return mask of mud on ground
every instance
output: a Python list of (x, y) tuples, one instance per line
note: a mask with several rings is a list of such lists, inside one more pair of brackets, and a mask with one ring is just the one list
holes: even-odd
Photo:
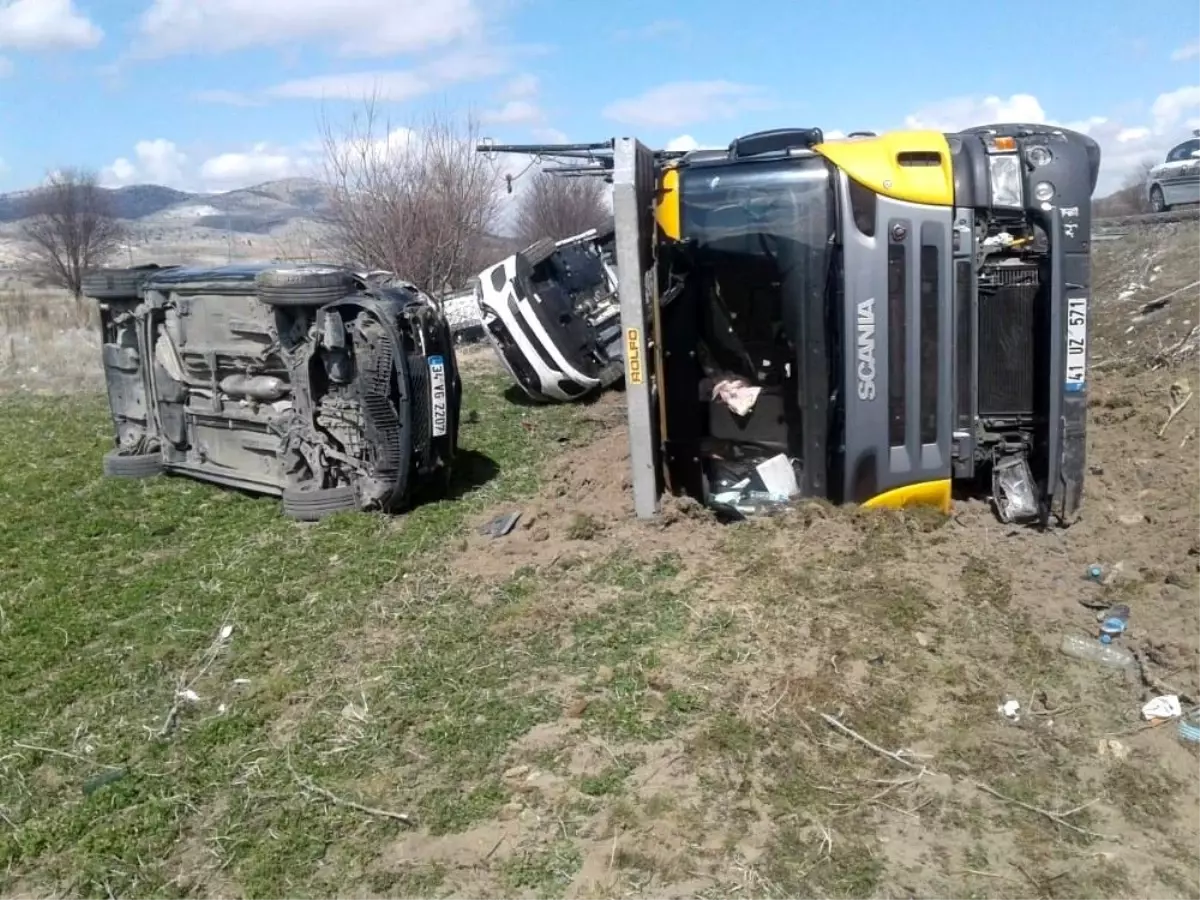
[[(1168, 686), (1193, 700), (1200, 696), (1197, 513), (1199, 497), (1196, 432), (1200, 402), (1192, 400), (1167, 427), (1172, 385), (1196, 381), (1194, 355), (1158, 356), (1199, 320), (1195, 287), (1173, 298), (1170, 314), (1146, 323), (1127, 345), (1125, 316), (1194, 276), (1194, 234), (1177, 232), (1146, 241), (1154, 256), (1141, 283), (1105, 294), (1097, 305), (1096, 354), (1127, 346), (1128, 362), (1096, 372), (1092, 381), (1086, 495), (1082, 518), (1068, 529), (1042, 533), (1001, 525), (983, 502), (960, 503), (952, 520), (919, 514), (872, 514), (807, 503), (780, 517), (723, 527), (695, 505), (670, 500), (660, 523), (634, 521), (621, 397), (609, 395), (594, 410), (608, 424), (602, 439), (561, 459), (512, 534), (500, 539), (468, 535), (455, 564), (456, 577), (493, 616), (490, 628), (515, 653), (557, 661), (529, 666), (524, 689), (553, 697), (558, 710), (512, 740), (503, 757), (507, 801), (497, 816), (453, 834), (404, 836), (369, 866), (370, 882), (389, 894), (436, 870), (438, 891), (451, 894), (882, 896), (1198, 896), (1197, 751), (1179, 741), (1173, 722), (1152, 728), (1139, 718), (1141, 704)], [(1075, 661), (1058, 651), (1063, 635), (1096, 633), (1095, 606), (1126, 601), (1133, 611), (1126, 643), (1142, 656), (1145, 678)], [(1083, 575), (1093, 562), (1104, 567), (1107, 584), (1090, 584)], [(1015, 721), (997, 709), (1010, 698), (1021, 706)], [(511, 508), (481, 514), (476, 526)]]

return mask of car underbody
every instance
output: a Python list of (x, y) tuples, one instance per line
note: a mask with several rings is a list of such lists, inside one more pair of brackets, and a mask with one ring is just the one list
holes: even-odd
[(417, 289), (384, 273), (360, 273), (338, 266), (229, 266), (210, 269), (150, 267), (94, 273), (84, 291), (100, 302), (103, 358), (117, 446), (104, 460), (108, 475), (139, 477), (165, 471), (282, 498), (285, 515), (312, 520), (345, 509), (401, 511), (424, 484), (447, 484), (456, 448), (461, 389), (450, 331), (439, 306)]

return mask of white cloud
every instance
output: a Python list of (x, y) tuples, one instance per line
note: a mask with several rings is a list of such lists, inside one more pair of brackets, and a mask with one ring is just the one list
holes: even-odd
[(988, 96), (981, 99), (969, 97), (954, 98), (930, 104), (905, 117), (905, 128), (950, 131), (972, 126), (1000, 122), (1015, 122), (1039, 124), (1047, 121), (1046, 114), (1037, 98), (1029, 94), (1015, 94), (1006, 99), (995, 96)]
[(162, 138), (152, 140), (141, 140), (135, 145), (133, 160), (121, 156), (101, 171), (101, 181), (105, 186), (116, 187), (141, 183), (151, 183), (181, 188), (186, 180), (187, 156), (172, 142)]
[(484, 112), (481, 117), (484, 122), (491, 124), (517, 125), (539, 123), (543, 118), (543, 114), (540, 108), (535, 103), (525, 100), (512, 100), (497, 109)]
[(306, 175), (311, 176), (319, 171), (320, 159), (302, 152), (296, 152), (262, 143), (245, 152), (226, 152), (205, 160), (199, 168), (199, 176), (205, 189), (211, 191), (223, 191), (286, 178)]
[(85, 49), (94, 47), (102, 41), (105, 32), (76, 9), (72, 0), (0, 0), (0, 46), (26, 51), (57, 49)]
[(1171, 56), (1171, 61), (1185, 61), (1200, 56), (1200, 39), (1197, 39), (1175, 50)]
[(540, 83), (538, 77), (531, 74), (523, 73), (511, 79), (504, 87), (502, 95), (509, 99), (519, 99), (533, 97), (539, 92)]
[(286, 99), (319, 99), (363, 101), (373, 97), (382, 101), (401, 102), (420, 96), (433, 89), (430, 82), (411, 71), (376, 71), (317, 76), (293, 80), (269, 88), (264, 92), (268, 97)]
[(411, 69), (362, 71), (305, 77), (274, 85), (257, 94), (218, 89), (197, 91), (191, 96), (195, 101), (240, 106), (260, 105), (265, 99), (354, 101), (364, 102), (373, 98), (382, 102), (404, 102), (456, 83), (468, 82), (497, 75), (507, 68), (508, 60), (498, 50), (484, 50), (479, 52), (457, 52)]
[(147, 56), (187, 52), (222, 52), (256, 46), (278, 46), (301, 41), (320, 42), (339, 55), (367, 57), (412, 52), (444, 45), (479, 34), (484, 18), (473, 0), (259, 0), (155, 0), (140, 19), (141, 47)]
[(1030, 94), (1015, 94), (1007, 98), (992, 96), (981, 98), (961, 97), (926, 105), (904, 119), (907, 128), (928, 128), (951, 131), (973, 126), (1006, 122), (1057, 125), (1084, 133), (1096, 140), (1101, 146), (1101, 174), (1094, 196), (1102, 197), (1119, 188), (1144, 160), (1161, 161), (1167, 150), (1188, 136), (1190, 129), (1200, 127), (1200, 85), (1190, 85), (1159, 95), (1144, 114), (1146, 121), (1121, 121), (1100, 115), (1075, 120), (1055, 118), (1047, 114), (1037, 97)]
[(240, 92), (222, 89), (196, 90), (191, 96), (195, 102), (245, 107), (261, 105), (261, 101)]
[(658, 19), (638, 28), (620, 29), (614, 33), (614, 37), (619, 40), (653, 40), (680, 35), (686, 32), (686, 25), (682, 20), (672, 19)]
[(746, 111), (767, 109), (772, 105), (760, 87), (721, 80), (708, 81), (683, 81), (664, 84), (649, 90), (638, 96), (615, 101), (603, 109), (603, 117), (625, 124), (637, 126), (675, 128), (718, 119), (728, 119)]
[(523, 73), (509, 80), (498, 93), (499, 107), (484, 111), (481, 116), (482, 123), (497, 125), (521, 125), (544, 128), (546, 116), (537, 99), (540, 87), (539, 79), (532, 74)]
[(540, 127), (532, 129), (532, 134), (535, 140), (544, 143), (565, 143), (569, 142), (568, 134), (558, 129), (551, 127)]

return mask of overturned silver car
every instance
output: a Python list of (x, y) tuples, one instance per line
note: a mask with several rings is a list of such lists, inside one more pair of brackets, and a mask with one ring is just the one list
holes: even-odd
[(450, 330), (439, 306), (417, 288), (386, 273), (363, 273), (341, 266), (278, 266), (262, 265), (207, 268), (160, 267), (102, 270), (87, 275), (83, 293), (99, 302), (103, 361), (117, 446), (104, 457), (105, 475), (142, 478), (166, 471), (281, 498), (284, 515), (300, 520), (315, 520), (342, 510), (402, 511), (423, 486), (447, 487), (457, 447), (461, 386)]
[(613, 229), (601, 230), (594, 229), (557, 242), (545, 239), (485, 269), (478, 277), (476, 295), (482, 327), (506, 369), (529, 397), (542, 402), (578, 400), (598, 389), (608, 388), (624, 375)]

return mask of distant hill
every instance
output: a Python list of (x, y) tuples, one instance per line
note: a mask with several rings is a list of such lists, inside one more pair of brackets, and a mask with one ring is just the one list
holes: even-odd
[[(190, 193), (152, 184), (100, 189), (109, 197), (116, 215), (130, 222), (212, 228), (250, 234), (264, 234), (295, 219), (320, 220), (329, 207), (330, 194), (326, 185), (313, 179), (290, 178), (223, 193)], [(0, 225), (18, 222), (29, 215), (31, 200), (37, 195), (35, 190), (0, 195)]]
[(1132, 185), (1116, 191), (1108, 196), (1093, 200), (1093, 215), (1098, 218), (1123, 216), (1149, 213), (1150, 209), (1144, 185)]

